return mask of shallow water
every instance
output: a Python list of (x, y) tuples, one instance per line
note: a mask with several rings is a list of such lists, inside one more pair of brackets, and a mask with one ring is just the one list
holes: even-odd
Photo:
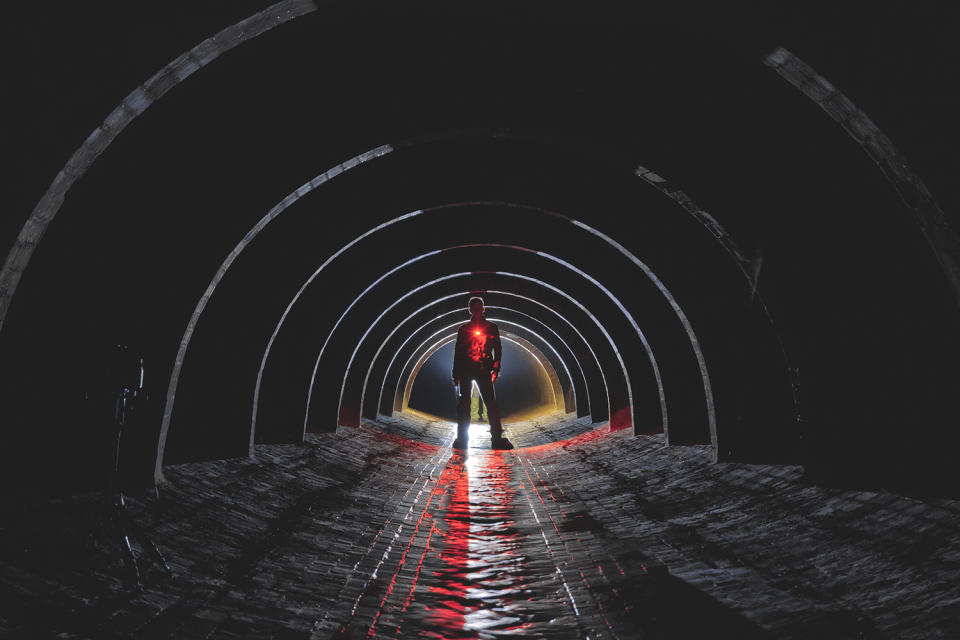
[[(364, 634), (355, 626), (343, 626), (341, 637), (498, 638), (590, 637), (579, 621), (579, 607), (550, 546), (548, 535), (534, 508), (534, 501), (542, 501), (514, 452), (472, 450), (467, 453), (454, 451), (445, 464), (436, 468), (436, 482), (426, 500), (427, 505), (409, 537), (425, 539), (419, 546), (408, 542), (401, 564), (419, 563), (410, 572), (399, 567), (385, 589), (386, 593)], [(397, 588), (397, 575), (409, 575), (402, 587)]]

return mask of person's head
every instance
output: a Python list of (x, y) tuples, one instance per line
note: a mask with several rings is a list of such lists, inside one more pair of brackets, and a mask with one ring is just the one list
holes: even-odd
[(475, 296), (469, 299), (468, 303), (468, 307), (470, 312), (472, 316), (479, 317), (483, 316), (484, 308), (484, 303), (482, 298)]

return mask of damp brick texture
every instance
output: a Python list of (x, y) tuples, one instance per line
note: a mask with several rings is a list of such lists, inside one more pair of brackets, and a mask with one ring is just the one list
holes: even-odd
[(916, 499), (891, 493), (828, 489), (807, 483), (800, 467), (712, 463), (709, 447), (666, 447), (662, 436), (633, 436), (576, 420), (535, 420), (507, 427), (515, 451), (490, 451), (484, 425), (475, 425), (467, 452), (451, 451), (453, 424), (402, 415), (386, 423), (309, 436), (305, 444), (258, 446), (257, 457), (166, 467), (167, 482), (157, 496), (135, 496), (127, 502), (132, 516), (148, 531), (174, 569), (171, 576), (152, 565), (134, 540), (146, 588), (133, 591), (101, 494), (4, 504), (0, 538), (0, 638), (500, 638), (958, 638), (960, 629), (960, 500)]

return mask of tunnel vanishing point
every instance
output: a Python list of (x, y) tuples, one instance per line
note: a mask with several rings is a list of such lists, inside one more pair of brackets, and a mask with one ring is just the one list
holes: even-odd
[[(800, 4), (748, 9), (681, 3), (570, 7), (542, 2), (494, 5), (243, 0), (229, 3), (20, 7), (6, 23), (8, 82), (6, 213), (0, 221), (0, 471), (0, 638), (702, 638), (960, 638), (960, 475), (957, 470), (960, 381), (960, 154), (959, 9), (933, 4), (816, 11)], [(469, 448), (455, 451), (456, 397), (450, 378), (453, 342), (476, 294), (500, 330), (504, 353), (495, 391), (513, 451), (493, 450), (475, 398)]]

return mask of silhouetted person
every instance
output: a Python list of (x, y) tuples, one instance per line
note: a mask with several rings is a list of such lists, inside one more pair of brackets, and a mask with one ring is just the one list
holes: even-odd
[(134, 586), (138, 591), (143, 589), (142, 573), (130, 538), (135, 538), (154, 563), (169, 575), (172, 571), (158, 547), (127, 510), (123, 478), (120, 467), (121, 437), (125, 427), (143, 427), (145, 404), (147, 396), (144, 386), (144, 360), (123, 345), (115, 345), (109, 360), (103, 388), (86, 393), (94, 414), (90, 417), (110, 424), (113, 440), (111, 469), (105, 494), (109, 520), (118, 536), (122, 555)]
[(493, 386), (500, 370), (502, 349), (499, 331), (496, 325), (484, 318), (484, 303), (480, 297), (471, 297), (468, 304), (472, 320), (459, 328), (456, 342), (452, 375), (455, 383), (459, 385), (459, 396), (457, 409), (458, 421), (458, 435), (452, 446), (459, 449), (467, 448), (472, 387), (474, 380), (486, 407), (493, 449), (512, 449), (513, 445), (503, 436), (499, 407)]

